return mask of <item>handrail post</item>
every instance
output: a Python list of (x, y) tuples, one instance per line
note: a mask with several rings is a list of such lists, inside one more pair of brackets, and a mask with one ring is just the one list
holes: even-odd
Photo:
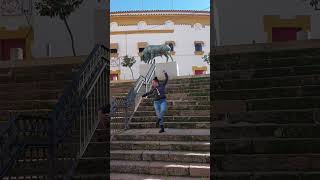
[(49, 170), (48, 175), (50, 180), (54, 180), (55, 178), (55, 150), (54, 152), (55, 144), (55, 125), (54, 118), (50, 117), (49, 118), (49, 141), (50, 141), (48, 150)]

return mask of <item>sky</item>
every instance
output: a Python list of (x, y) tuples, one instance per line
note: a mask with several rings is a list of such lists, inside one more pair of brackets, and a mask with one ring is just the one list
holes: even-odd
[(110, 0), (110, 4), (111, 12), (118, 11), (139, 10), (172, 10), (170, 9), (179, 10), (203, 10), (210, 11), (210, 0)]

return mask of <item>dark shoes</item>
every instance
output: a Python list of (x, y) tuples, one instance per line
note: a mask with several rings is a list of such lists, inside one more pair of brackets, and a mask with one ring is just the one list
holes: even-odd
[(164, 130), (164, 126), (160, 126), (160, 130), (159, 133), (161, 133), (166, 132)]

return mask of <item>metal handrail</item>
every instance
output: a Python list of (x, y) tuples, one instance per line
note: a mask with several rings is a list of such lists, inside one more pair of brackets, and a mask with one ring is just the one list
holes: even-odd
[[(58, 158), (61, 152), (58, 148), (67, 148), (71, 149), (69, 156), (69, 161), (64, 161), (63, 164), (66, 171), (64, 175), (64, 179), (71, 179), (79, 159), (81, 158), (99, 122), (99, 118), (97, 118), (97, 109), (98, 109), (107, 104), (107, 75), (106, 68), (109, 64), (108, 58), (103, 57), (109, 54), (107, 48), (101, 45), (97, 45), (87, 59), (81, 66), (79, 71), (75, 74), (71, 84), (65, 91), (54, 108), (54, 109), (49, 115), (49, 124), (50, 130), (49, 135), (50, 139), (49, 154), (49, 160), (50, 164), (49, 169), (49, 175), (50, 179), (55, 179), (56, 175), (55, 170), (62, 165), (60, 163), (57, 167), (56, 162), (59, 162)], [(69, 141), (77, 137), (78, 135), (80, 137), (73, 146)]]
[(120, 118), (124, 119), (124, 122), (120, 124), (120, 128), (114, 127), (116, 128), (111, 131), (111, 141), (113, 136), (117, 134), (122, 132), (122, 130), (126, 130), (129, 129), (130, 122), (135, 112), (141, 101), (141, 96), (137, 96), (142, 93), (141, 91), (144, 84), (145, 86), (145, 91), (148, 91), (150, 87), (149, 85), (155, 73), (155, 65), (153, 62), (150, 67), (145, 77), (141, 75), (139, 77), (134, 84), (130, 89), (128, 93), (125, 97), (121, 97), (113, 98), (111, 102), (111, 120)]

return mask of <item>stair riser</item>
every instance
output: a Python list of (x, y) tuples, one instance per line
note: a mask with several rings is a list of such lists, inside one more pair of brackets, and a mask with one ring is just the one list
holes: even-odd
[(220, 100), (218, 99), (231, 100), (249, 99), (270, 98), (293, 97), (317, 96), (320, 96), (320, 86), (312, 86), (308, 87), (296, 87), (290, 88), (292, 87), (282, 88), (266, 89), (246, 90), (225, 91), (215, 91), (214, 94), (215, 99)]
[(240, 172), (237, 173), (233, 172), (220, 174), (222, 173), (216, 173), (211, 177), (214, 179), (222, 179), (233, 180), (237, 180), (244, 179), (242, 180), (253, 179), (273, 180), (316, 180), (320, 179), (320, 174), (316, 172), (315, 173), (309, 172), (303, 173), (295, 171), (290, 171), (292, 172), (278, 172), (274, 173), (270, 172), (257, 172), (259, 173), (245, 172), (246, 173)]
[[(210, 114), (210, 110), (203, 110), (191, 111), (187, 110), (175, 111), (171, 110), (171, 112), (169, 109), (169, 111), (165, 113), (165, 115), (170, 116), (209, 116)], [(136, 116), (154, 116), (156, 115), (154, 111), (138, 111), (133, 115)]]
[(217, 155), (212, 157), (212, 161), (216, 162), (216, 166), (212, 167), (214, 171), (227, 171), (225, 172), (232, 171), (270, 171), (319, 171), (320, 169), (318, 165), (319, 159), (319, 155), (309, 155), (299, 155), (297, 158), (297, 155), (224, 155)]
[(307, 57), (296, 57), (277, 59), (259, 59), (259, 61), (256, 60), (258, 59), (240, 59), (242, 60), (236, 59), (228, 59), (224, 61), (216, 61), (213, 67), (214, 72), (215, 71), (227, 70), (252, 69), (267, 68), (280, 67), (297, 66), (316, 65), (320, 65), (319, 56), (314, 57), (310, 57), (306, 56)]
[(311, 110), (299, 111), (291, 110), (293, 111), (271, 111), (259, 112), (237, 113), (219, 113), (214, 115), (214, 121), (225, 121), (231, 123), (233, 123), (246, 122), (255, 124), (266, 123), (287, 124), (292, 123), (314, 123), (317, 119), (314, 115), (319, 112)]
[(190, 155), (186, 156), (184, 155), (166, 154), (155, 154), (147, 153), (135, 154), (115, 153), (111, 153), (111, 160), (119, 160), (138, 161), (149, 161), (156, 162), (154, 161), (171, 162), (181, 162), (200, 163), (210, 163), (210, 156), (194, 156)]
[[(171, 105), (173, 106), (168, 106), (168, 108), (169, 112), (171, 110), (177, 111), (178, 110), (210, 110), (210, 106), (187, 106)], [(139, 106), (137, 110), (140, 111), (150, 111), (154, 110), (154, 107), (152, 106)]]
[(5, 79), (0, 79), (0, 83), (6, 83), (10, 82), (23, 83), (27, 82), (42, 81), (46, 80), (48, 81), (52, 81), (59, 80), (57, 81), (63, 80), (70, 79), (73, 77), (70, 75), (70, 71), (69, 73), (63, 74), (54, 74), (50, 75), (42, 74), (35, 76), (21, 76), (15, 77), (13, 78), (9, 77)]
[(190, 136), (170, 135), (163, 135), (159, 136), (155, 135), (141, 135), (137, 136), (129, 135), (122, 136), (120, 135), (116, 135), (114, 140), (125, 141), (129, 140), (136, 141), (175, 141), (199, 141), (203, 142), (204, 141), (208, 142), (210, 141), (210, 137), (208, 136), (202, 136), (198, 135)]
[(275, 125), (253, 126), (247, 125), (249, 126), (235, 127), (228, 126), (224, 127), (217, 127), (213, 124), (211, 129), (215, 132), (212, 136), (213, 138), (218, 139), (223, 139), (246, 138), (260, 138), (265, 137), (288, 138), (318, 138), (320, 137), (320, 133), (317, 126), (312, 124), (308, 125), (303, 125), (299, 124), (295, 125)]
[(214, 85), (214, 91), (217, 90), (231, 90), (250, 89), (261, 88), (282, 87), (294, 86), (313, 85), (319, 85), (320, 83), (320, 75), (313, 75), (309, 76), (296, 76), (290, 77), (270, 78), (259, 79), (245, 80), (221, 80), (213, 81)]
[[(193, 106), (202, 105), (208, 105), (211, 103), (208, 101), (183, 101), (175, 100), (177, 101), (173, 100), (167, 100), (167, 102), (168, 106), (172, 106), (187, 105), (195, 105)], [(146, 102), (144, 101), (140, 103), (140, 106), (153, 106), (153, 102), (150, 101)]]
[[(210, 122), (210, 117), (179, 117), (169, 116), (165, 116), (164, 118), (166, 122)], [(156, 116), (151, 116), (153, 117), (133, 117), (131, 120), (131, 122), (156, 122), (157, 118)], [(124, 119), (122, 118), (120, 119), (112, 119), (111, 123), (115, 123), (124, 122)]]
[(315, 109), (320, 107), (319, 103), (320, 99), (318, 96), (314, 97), (309, 96), (311, 97), (302, 97), (271, 99), (262, 99), (240, 100), (218, 100), (214, 102), (214, 104), (219, 114), (222, 109), (221, 107), (226, 107), (222, 110), (225, 112), (230, 111), (228, 112), (233, 112), (237, 111), (238, 112), (259, 111), (283, 110), (289, 110), (310, 109)]
[(161, 144), (161, 142), (157, 144), (153, 143), (154, 144), (149, 144), (143, 143), (145, 144), (139, 143), (115, 143), (111, 142), (111, 149), (114, 150), (146, 150), (144, 149), (153, 150), (159, 150), (178, 151), (210, 151), (210, 145), (209, 143), (204, 145), (194, 144), (193, 146), (191, 143), (187, 145), (185, 144)]
[[(164, 127), (166, 128), (183, 129), (210, 129), (210, 122), (205, 123), (169, 123), (164, 123)], [(132, 129), (141, 129), (154, 128), (158, 128), (155, 123), (148, 123), (134, 124), (132, 123), (128, 126)], [(115, 125), (111, 124), (111, 129), (122, 129), (125, 127), (124, 124), (120, 125)]]
[(22, 102), (18, 104), (19, 103), (12, 103), (4, 102), (4, 104), (0, 104), (0, 109), (3, 110), (24, 110), (41, 109), (52, 109), (56, 102), (48, 102), (44, 101), (40, 102), (34, 101), (31, 101), (27, 102)]
[(249, 70), (240, 71), (236, 71), (228, 72), (230, 71), (220, 72), (213, 72), (213, 78), (214, 76), (216, 80), (220, 80), (241, 79), (249, 79), (260, 78), (289, 76), (306, 75), (310, 75), (319, 74), (320, 72), (320, 66), (313, 66), (309, 67), (305, 66), (306, 67), (300, 67), (280, 68), (269, 69), (259, 70), (253, 70), (247, 71)]
[(213, 146), (214, 146), (213, 153), (216, 154), (274, 154), (307, 154), (318, 153), (320, 150), (320, 139), (283, 139), (276, 138), (272, 139), (265, 139), (243, 140), (215, 140)]
[(50, 91), (46, 90), (48, 91), (27, 91), (19, 93), (20, 92), (15, 92), (6, 94), (2, 93), (0, 95), (0, 99), (3, 101), (13, 101), (21, 99), (22, 100), (39, 100), (54, 99), (58, 99), (62, 93), (64, 91), (62, 90)]
[(70, 83), (71, 82), (66, 80), (62, 80), (60, 81), (42, 81), (27, 83), (14, 83), (4, 84), (0, 84), (0, 91), (3, 92), (7, 91), (10, 92), (19, 92), (27, 90), (31, 91), (36, 90), (46, 90), (59, 89), (63, 90), (66, 85)]
[[(210, 97), (209, 95), (207, 96), (193, 96), (195, 97), (183, 95), (179, 96), (171, 95), (167, 95), (167, 100), (171, 101), (174, 100), (178, 101), (179, 100), (184, 100), (199, 101), (210, 101)], [(149, 98), (145, 100), (143, 101), (145, 102), (153, 102), (154, 99), (153, 98)]]
[[(173, 167), (153, 167), (137, 166), (133, 167), (129, 165), (125, 166), (115, 165), (111, 165), (111, 172), (116, 173), (124, 173), (143, 174), (158, 175), (177, 176), (182, 176), (201, 177), (209, 177), (210, 173), (210, 169), (201, 169), (202, 173), (200, 173), (204, 176), (199, 176), (198, 173), (195, 173), (193, 172), (197, 170), (192, 169), (191, 171), (188, 167), (189, 166)], [(199, 168), (198, 171), (200, 171)]]

